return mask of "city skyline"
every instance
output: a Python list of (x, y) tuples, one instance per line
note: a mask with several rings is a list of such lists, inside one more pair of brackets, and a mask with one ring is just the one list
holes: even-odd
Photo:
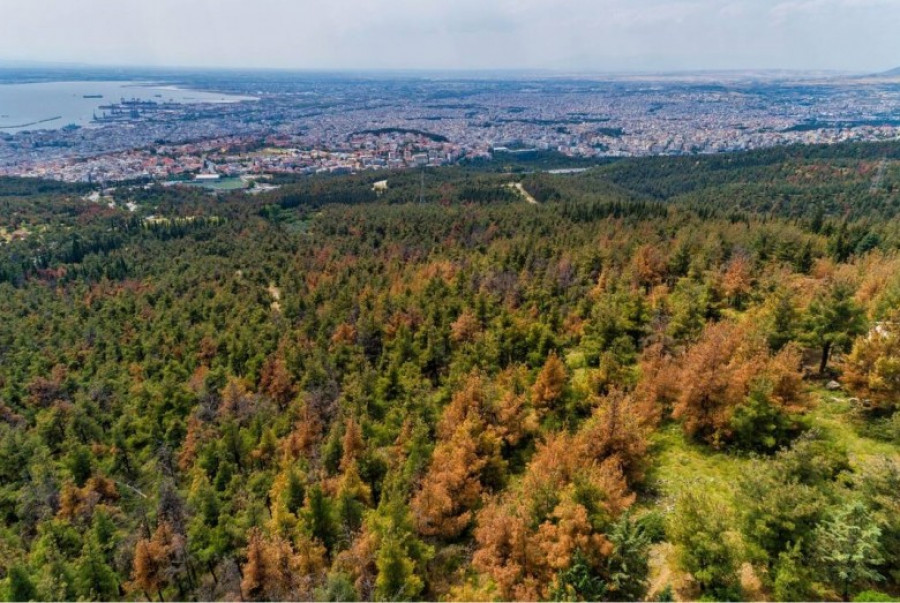
[(96, 0), (73, 3), (50, 0), (27, 2), (14, 0), (5, 6), (6, 17), (0, 27), (0, 66), (26, 66), (42, 63), (124, 66), (323, 70), (516, 70), (600, 72), (642, 72), (768, 69), (837, 71), (874, 73), (900, 66), (900, 42), (894, 33), (900, 22), (900, 3), (884, 0), (580, 0), (500, 0), (490, 3), (462, 0), (451, 3), (405, 0), (309, 0), (288, 5), (270, 0), (259, 0), (249, 11), (246, 3), (235, 0), (179, 2), (164, 0), (149, 5)]

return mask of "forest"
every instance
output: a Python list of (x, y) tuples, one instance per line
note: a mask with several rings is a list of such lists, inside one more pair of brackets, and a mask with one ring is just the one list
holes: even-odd
[[(640, 158), (598, 163), (579, 173), (550, 174), (564, 159), (545, 155), (427, 170), (412, 172), (274, 178), (280, 189), (255, 195), (136, 183), (116, 187), (114, 204), (84, 200), (90, 186), (0, 178), (0, 598), (7, 600), (625, 601), (770, 600), (893, 601), (900, 593), (900, 143), (792, 147), (712, 156)], [(519, 182), (538, 203), (527, 203), (510, 184)]]

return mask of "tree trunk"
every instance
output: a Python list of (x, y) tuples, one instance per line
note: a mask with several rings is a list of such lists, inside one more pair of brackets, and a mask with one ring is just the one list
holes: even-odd
[(823, 347), (822, 354), (819, 371), (820, 374), (824, 374), (827, 367), (827, 362), (828, 362), (831, 349), (831, 342), (826, 342)]
[(195, 590), (197, 586), (197, 578), (196, 573), (190, 558), (189, 559), (185, 553), (184, 558), (185, 558), (184, 563), (187, 571), (188, 581), (188, 586), (190, 590)]

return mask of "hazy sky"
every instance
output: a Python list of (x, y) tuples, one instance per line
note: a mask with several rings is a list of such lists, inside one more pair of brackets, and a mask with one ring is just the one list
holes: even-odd
[(517, 68), (594, 71), (765, 68), (834, 69), (869, 72), (900, 66), (900, 0), (0, 0), (0, 61), (26, 60), (136, 65), (356, 69), (476, 69)]

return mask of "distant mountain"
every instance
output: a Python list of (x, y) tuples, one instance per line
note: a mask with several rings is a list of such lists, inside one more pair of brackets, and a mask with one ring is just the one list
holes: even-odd
[(883, 76), (892, 77), (900, 77), (900, 67), (896, 67), (887, 71), (885, 71), (879, 74), (879, 75)]

